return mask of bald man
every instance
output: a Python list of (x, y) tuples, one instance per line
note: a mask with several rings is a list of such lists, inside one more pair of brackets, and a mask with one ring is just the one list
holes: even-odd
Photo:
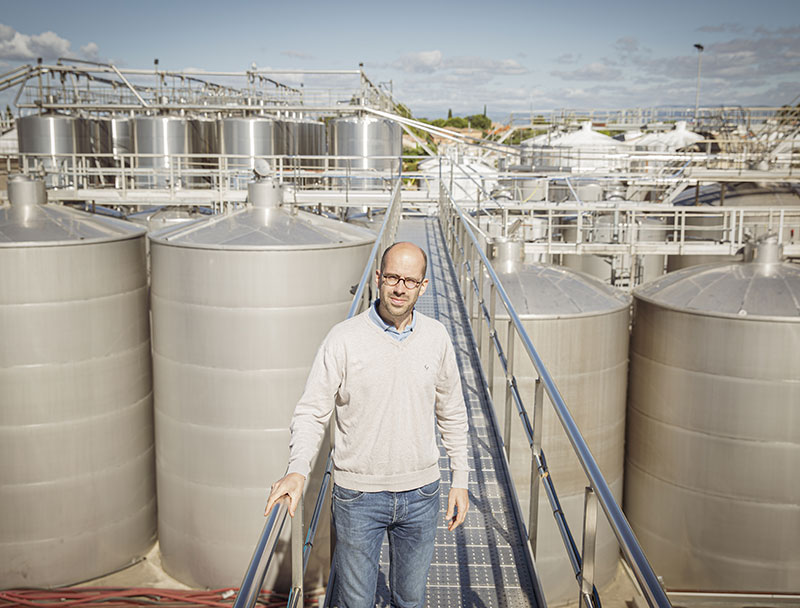
[(468, 507), (467, 415), (454, 350), (444, 325), (414, 310), (415, 303), (428, 287), (426, 252), (411, 243), (400, 242), (386, 249), (376, 276), (379, 298), (368, 310), (333, 327), (316, 355), (304, 392), (297, 405), (291, 423), (290, 457), (287, 474), (272, 486), (266, 510), (267, 515), (277, 500), (288, 494), (293, 517), (331, 412), (336, 411), (332, 513), (337, 542), (334, 557), (338, 594), (332, 605), (340, 608), (372, 608), (375, 604), (379, 557), (384, 535), (388, 534), (390, 553), (389, 583), (393, 607), (422, 607), (440, 511), (437, 428), (450, 461), (451, 481), (445, 518), (451, 532), (463, 523)]

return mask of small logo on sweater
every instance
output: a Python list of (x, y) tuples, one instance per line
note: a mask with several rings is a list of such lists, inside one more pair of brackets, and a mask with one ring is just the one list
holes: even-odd
[(427, 370), (429, 369), (429, 365), (428, 364), (424, 364), (424, 369)]

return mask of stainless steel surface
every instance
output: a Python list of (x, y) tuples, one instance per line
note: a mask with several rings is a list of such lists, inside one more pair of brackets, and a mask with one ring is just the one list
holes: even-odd
[(143, 230), (106, 218), (94, 217), (59, 206), (42, 204), (31, 200), (17, 208), (16, 186), (12, 186), (12, 204), (0, 207), (0, 353), (0, 588), (67, 585), (102, 575), (126, 566), (145, 554), (156, 538), (151, 365)]
[(338, 173), (346, 175), (340, 181), (343, 187), (355, 190), (386, 188), (397, 175), (399, 168), (399, 158), (402, 152), (401, 141), (402, 130), (399, 124), (391, 120), (369, 116), (333, 119), (329, 124), (329, 152), (330, 156), (355, 157), (335, 159), (332, 163)]
[(190, 184), (185, 158), (176, 158), (172, 155), (186, 155), (192, 151), (188, 121), (184, 118), (171, 116), (137, 116), (133, 121), (133, 139), (134, 151), (137, 155), (135, 167), (140, 170), (135, 179), (137, 188), (165, 188), (170, 187), (179, 188)]
[[(352, 297), (350, 287), (357, 283), (375, 237), (367, 231), (303, 212), (295, 214), (282, 208), (250, 208), (151, 235), (153, 336), (160, 542), (165, 570), (180, 581), (199, 586), (220, 587), (238, 585), (261, 525), (269, 484), (283, 475), (288, 455), (289, 421), (317, 349), (330, 327), (344, 318)], [(290, 588), (288, 555), (281, 549), (265, 583), (268, 588)], [(309, 565), (307, 582), (310, 588), (323, 584), (327, 557), (323, 552)], [(312, 509), (325, 460), (316, 463), (308, 482), (306, 509)], [(326, 519), (321, 525), (318, 545), (325, 547), (328, 531)]]
[(800, 589), (799, 555), (800, 539), (800, 486), (797, 482), (800, 454), (796, 420), (800, 401), (800, 267), (793, 264), (728, 263), (689, 268), (668, 275), (635, 291), (635, 319), (632, 344), (626, 466), (625, 506), (632, 525), (669, 589), (798, 593)]
[[(215, 182), (215, 173), (219, 166), (219, 159), (216, 155), (220, 154), (220, 141), (218, 129), (218, 123), (216, 119), (201, 117), (203, 118), (193, 118), (188, 121), (190, 136), (190, 146), (189, 151), (193, 156), (187, 160), (187, 167), (194, 173), (189, 180), (189, 184), (196, 188), (211, 187)], [(207, 155), (214, 155), (214, 157), (206, 156)]]
[[(252, 608), (260, 597), (266, 575), (275, 554), (275, 549), (280, 537), (288, 512), (288, 499), (281, 499), (273, 508), (266, 518), (252, 557), (239, 588), (233, 608)], [(298, 510), (302, 510), (302, 501), (298, 506)]]
[(27, 159), (27, 164), (32, 170), (38, 166), (47, 172), (46, 186), (52, 188), (74, 186), (75, 157), (65, 155), (86, 154), (91, 152), (90, 124), (86, 119), (57, 114), (20, 116), (17, 120), (18, 147), (20, 154), (32, 154)]
[[(326, 145), (325, 124), (321, 122), (305, 119), (283, 118), (278, 123), (278, 153), (295, 158), (286, 158), (285, 163), (285, 169), (306, 169), (323, 168), (325, 164)], [(307, 158), (312, 156), (317, 158)]]
[[(621, 503), (622, 495), (630, 297), (596, 279), (561, 267), (525, 263), (514, 272), (497, 274), (524, 328), (554, 379), (617, 501)], [(586, 478), (552, 408), (544, 408), (544, 421), (542, 425), (542, 446), (564, 512), (571, 530), (581, 530)], [(546, 495), (539, 497), (536, 558), (548, 603), (555, 605), (575, 600), (575, 580), (558, 531), (549, 520), (552, 516)], [(514, 423), (511, 428), (511, 469), (524, 513), (530, 509), (531, 449), (521, 425)], [(619, 546), (604, 518), (598, 523), (595, 582), (599, 588), (613, 580)], [(514, 374), (520, 391), (531, 405), (537, 374), (524, 349), (517, 349), (514, 355)], [(497, 316), (497, 333), (502, 345), (507, 343), (509, 314), (501, 309)], [(495, 370), (494, 386), (501, 391), (505, 381), (500, 367)], [(506, 419), (506, 413), (497, 407), (496, 413), (501, 423)], [(484, 340), (489, 340), (488, 329), (483, 325)], [(489, 281), (487, 277), (483, 293), (489, 293)], [(503, 393), (495, 392), (495, 403)]]
[[(462, 269), (461, 284), (467, 286), (465, 270), (477, 257), (479, 268), (484, 269), (497, 289), (496, 294), (510, 317), (509, 335), (513, 327), (530, 361), (538, 372), (540, 381), (589, 482), (619, 543), (619, 547), (649, 605), (664, 607), (671, 605), (602, 473), (569, 411), (561, 394), (539, 354), (534, 347), (497, 275), (492, 268), (464, 214), (443, 187), (440, 199), (440, 221), (448, 242), (448, 246), (454, 253), (454, 265)], [(552, 478), (540, 461), (536, 464), (549, 498), (553, 497)], [(520, 406), (520, 415), (529, 443), (535, 446), (536, 442), (526, 411)], [(557, 521), (563, 518), (562, 510), (555, 500), (551, 500)], [(494, 336), (492, 342), (496, 352), (500, 352), (500, 341)], [(540, 460), (541, 454), (531, 453), (531, 462)], [(478, 284), (475, 276), (471, 276), (472, 292)], [(515, 391), (515, 399), (520, 399), (519, 393)], [(574, 556), (574, 544), (569, 555)], [(516, 383), (511, 377), (511, 388)], [(483, 274), (476, 273), (479, 281)], [(533, 425), (542, 424), (535, 419)], [(566, 543), (568, 531), (564, 530)], [(489, 324), (493, 325), (493, 319), (488, 319)]]
[[(234, 168), (241, 171), (233, 180), (232, 187), (243, 187), (252, 177), (256, 158), (271, 157), (279, 153), (277, 149), (277, 132), (278, 122), (266, 117), (229, 117), (219, 120), (220, 153), (224, 155), (236, 155), (240, 157), (226, 159), (228, 168)], [(275, 165), (274, 160), (269, 159), (270, 164)]]

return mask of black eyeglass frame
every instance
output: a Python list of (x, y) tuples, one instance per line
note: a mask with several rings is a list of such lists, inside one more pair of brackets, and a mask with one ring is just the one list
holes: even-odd
[[(381, 278), (388, 286), (396, 286), (401, 280), (406, 288), (412, 290), (419, 288), (425, 280), (424, 278), (420, 280), (408, 277), (403, 277), (398, 275), (381, 273)], [(410, 281), (414, 285), (409, 285)]]

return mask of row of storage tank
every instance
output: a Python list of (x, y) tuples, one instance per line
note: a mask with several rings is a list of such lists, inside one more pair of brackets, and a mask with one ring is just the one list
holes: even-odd
[[(95, 577), (127, 565), (147, 551), (158, 534), (165, 571), (188, 585), (213, 588), (238, 585), (261, 526), (267, 487), (282, 474), (287, 459), (288, 423), (318, 345), (330, 326), (343, 318), (375, 237), (370, 231), (267, 204), (151, 234), (151, 294), (148, 308), (145, 232), (126, 223), (45, 204), (42, 184), (18, 176), (9, 182), (10, 204), (0, 207), (0, 329), (4, 344), (0, 365), (0, 587), (64, 585)], [(571, 410), (654, 567), (670, 588), (800, 592), (798, 504), (800, 373), (800, 267), (781, 262), (771, 243), (753, 262), (703, 266), (675, 272), (636, 290), (629, 354), (630, 297), (571, 269), (524, 263), (517, 248), (496, 245), (501, 280)], [(556, 420), (545, 407), (544, 450), (572, 530), (580, 530), (584, 478)], [(537, 564), (551, 605), (574, 599), (574, 579), (542, 496)], [(531, 457), (525, 440), (517, 433), (512, 439), (512, 471), (522, 502), (526, 502)], [(606, 526), (600, 526), (598, 585), (611, 581), (617, 560), (616, 544)], [(324, 521), (318, 563), (310, 565), (309, 586), (325, 584)], [(524, 394), (532, 395), (532, 374), (519, 348), (515, 366)], [(287, 586), (289, 565), (284, 561), (267, 586)], [(316, 463), (307, 497), (312, 508), (322, 463)], [(277, 201), (270, 182), (260, 183), (265, 200)], [(502, 391), (495, 396), (502, 429)]]
[[(135, 155), (135, 168), (144, 170), (136, 177), (136, 187), (163, 187), (174, 184), (199, 186), (209, 181), (209, 170), (218, 168), (220, 162), (202, 155), (234, 155), (226, 161), (226, 169), (243, 171), (241, 188), (258, 158), (283, 156), (284, 169), (320, 170), (327, 167), (326, 155), (350, 157), (331, 161), (329, 166), (346, 170), (397, 173), (401, 151), (401, 128), (397, 122), (369, 116), (351, 116), (331, 119), (328, 123), (305, 118), (273, 118), (265, 116), (213, 118), (174, 116), (148, 116), (87, 118), (54, 113), (21, 117), (16, 121), (19, 153), (35, 155), (51, 174), (47, 179), (47, 187), (69, 186), (74, 181), (70, 173), (75, 161), (70, 155), (86, 155), (90, 165), (114, 166), (132, 159), (124, 155)], [(374, 187), (375, 182), (361, 182), (362, 187)], [(174, 156), (193, 155), (183, 160)]]

